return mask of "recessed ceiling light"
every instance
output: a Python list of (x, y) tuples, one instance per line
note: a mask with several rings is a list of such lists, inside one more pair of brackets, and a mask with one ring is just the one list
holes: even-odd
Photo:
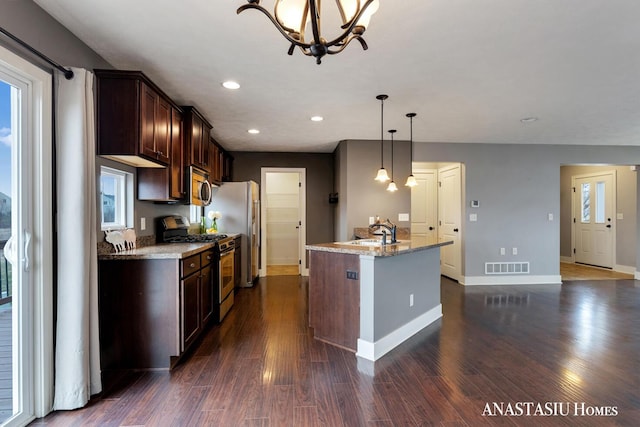
[(529, 123), (534, 122), (539, 120), (538, 117), (526, 117), (519, 120), (523, 123)]
[(250, 129), (249, 128), (248, 133), (253, 134), (258, 134), (261, 132), (257, 129)]
[(222, 83), (222, 86), (228, 89), (233, 89), (231, 90), (239, 89), (240, 87), (239, 83), (238, 83), (234, 81), (226, 81)]
[(318, 122), (323, 121), (323, 117), (321, 116), (312, 116), (311, 119), (311, 121)]

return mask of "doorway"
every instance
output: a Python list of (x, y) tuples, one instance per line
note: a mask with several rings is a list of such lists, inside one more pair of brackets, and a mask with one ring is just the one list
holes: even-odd
[(441, 242), (449, 239), (455, 243), (440, 248), (441, 254), (441, 274), (457, 281), (462, 277), (462, 181), (463, 167), (461, 163), (440, 164), (422, 163), (413, 168), (415, 177), (419, 185), (411, 189), (411, 235), (424, 236), (431, 240)]
[(306, 242), (305, 221), (306, 215), (305, 208), (306, 170), (299, 168), (262, 168), (261, 191), (261, 207), (263, 220), (261, 224), (262, 244), (261, 264), (262, 270), (260, 275), (307, 275), (303, 264)]
[(49, 412), (52, 404), (52, 341), (52, 278), (53, 274), (52, 223), (52, 142), (51, 131), (52, 79), (50, 75), (0, 46), (0, 240), (3, 244), (0, 259), (0, 275), (2, 294), (2, 318), (9, 321), (3, 325), (3, 343), (11, 349), (2, 353), (7, 359), (0, 362), (7, 370), (0, 378), (0, 386), (5, 387), (0, 416), (0, 422), (7, 426), (25, 425), (36, 416), (42, 416)]
[(615, 223), (614, 219), (616, 186), (615, 170), (596, 174), (572, 176), (573, 198), (573, 227), (574, 255), (576, 263), (586, 264), (606, 268), (613, 268), (615, 257)]

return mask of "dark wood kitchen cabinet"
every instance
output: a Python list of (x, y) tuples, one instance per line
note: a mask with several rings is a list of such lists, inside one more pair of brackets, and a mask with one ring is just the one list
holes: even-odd
[(171, 114), (172, 102), (168, 96), (140, 71), (106, 70), (95, 70), (97, 93), (97, 154), (104, 157), (137, 167), (164, 167), (169, 165), (169, 154), (171, 142)]
[(137, 168), (138, 179), (137, 181), (138, 187), (138, 199), (152, 201), (182, 201), (186, 200), (187, 190), (185, 183), (186, 169), (185, 171), (184, 155), (183, 120), (181, 110), (171, 106), (170, 117), (171, 115), (169, 134), (170, 132), (170, 154), (169, 167), (160, 169), (156, 168)]
[(182, 107), (184, 113), (185, 145), (189, 164), (204, 170), (210, 173), (210, 134), (212, 127), (210, 123), (201, 115), (197, 109), (191, 106)]
[(99, 263), (99, 302), (101, 365), (104, 377), (113, 378), (119, 371), (145, 369), (172, 369), (207, 327), (213, 317), (217, 282), (217, 265), (214, 261), (214, 251), (210, 247), (182, 259), (101, 259)]
[(213, 262), (213, 250), (206, 251), (184, 259), (181, 263), (181, 295), (182, 329), (181, 333), (182, 341), (182, 351), (186, 351), (205, 328), (210, 320), (214, 309), (214, 287), (212, 270), (214, 269)]

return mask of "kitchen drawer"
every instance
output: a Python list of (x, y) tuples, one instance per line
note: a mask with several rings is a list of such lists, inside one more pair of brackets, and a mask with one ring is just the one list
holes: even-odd
[(212, 262), (214, 257), (214, 253), (213, 250), (208, 250), (206, 251), (205, 251), (200, 254), (201, 258), (201, 266), (204, 267), (211, 263)]
[(186, 277), (195, 272), (201, 269), (201, 254), (197, 254), (184, 259), (181, 262), (181, 277)]

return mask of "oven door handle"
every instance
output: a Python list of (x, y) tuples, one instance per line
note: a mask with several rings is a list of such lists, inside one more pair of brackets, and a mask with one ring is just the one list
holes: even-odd
[(223, 252), (220, 253), (220, 258), (221, 258), (233, 255), (235, 251), (235, 249), (230, 249), (232, 250), (227, 250)]

